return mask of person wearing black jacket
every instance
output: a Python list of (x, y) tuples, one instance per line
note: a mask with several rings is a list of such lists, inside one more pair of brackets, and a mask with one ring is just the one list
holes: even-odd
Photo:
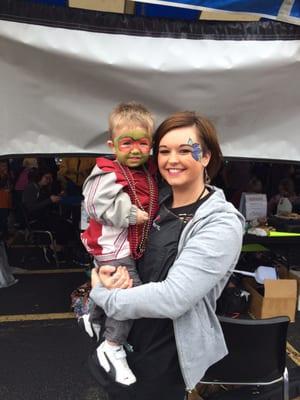
[(62, 250), (62, 247), (67, 244), (75, 238), (75, 234), (72, 226), (69, 222), (65, 220), (59, 215), (57, 206), (60, 202), (62, 198), (62, 195), (56, 195), (52, 193), (52, 187), (53, 177), (51, 171), (44, 169), (34, 169), (30, 174), (29, 178), (30, 182), (24, 190), (22, 200), (23, 206), (28, 222), (32, 228), (37, 229), (53, 231), (57, 246), (57, 250)]

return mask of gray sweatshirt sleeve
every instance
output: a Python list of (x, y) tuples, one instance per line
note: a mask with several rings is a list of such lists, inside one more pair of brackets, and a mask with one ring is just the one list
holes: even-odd
[(93, 219), (118, 228), (126, 227), (136, 223), (136, 219), (137, 207), (131, 203), (129, 195), (123, 191), (123, 186), (116, 182), (116, 176), (114, 172), (105, 173), (96, 165), (92, 172), (83, 185), (83, 189), (84, 203), (87, 214)]
[(105, 313), (110, 317), (121, 320), (144, 318), (168, 318), (175, 319), (182, 315), (195, 305), (204, 296), (235, 266), (240, 253), (243, 233), (242, 224), (235, 215), (230, 214), (221, 221), (211, 222), (189, 238), (183, 250), (169, 271), (167, 278), (161, 282), (153, 282), (129, 289), (117, 289), (109, 290), (99, 285), (92, 289), (90, 296), (95, 303), (104, 309)]

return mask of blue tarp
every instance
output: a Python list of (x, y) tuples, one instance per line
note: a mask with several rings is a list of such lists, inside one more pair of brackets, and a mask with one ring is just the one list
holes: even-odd
[(68, 6), (68, 0), (26, 0), (27, 2), (40, 3), (51, 5)]
[(165, 1), (144, 1), (151, 3), (170, 3), (170, 5), (186, 6), (189, 8), (195, 7), (206, 8), (224, 11), (230, 11), (247, 13), (248, 12), (254, 13), (265, 14), (276, 16), (278, 13), (283, 2), (285, 1), (279, 0), (245, 0), (241, 1), (233, 0), (167, 0)]
[[(187, 20), (198, 20), (202, 10), (255, 14), (262, 17), (269, 18), (300, 25), (300, 0), (136, 0), (135, 14), (140, 16), (159, 17)], [(29, 2), (44, 3), (51, 5), (69, 6), (69, 0), (25, 0)]]
[(260, 16), (292, 23), (300, 25), (300, 0), (272, 0), (274, 1), (266, 0), (161, 0), (163, 1), (157, 0), (152, 1), (146, 0), (138, 0), (138, 2), (167, 6), (197, 10), (210, 10), (228, 12), (236, 12), (257, 14)]
[(159, 17), (171, 19), (196, 20), (199, 20), (199, 15), (202, 11), (176, 7), (172, 7), (168, 6), (140, 3), (136, 3), (135, 14), (138, 16), (155, 17)]

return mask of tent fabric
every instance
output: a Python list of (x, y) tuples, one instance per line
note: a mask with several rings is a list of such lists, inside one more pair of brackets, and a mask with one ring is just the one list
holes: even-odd
[(10, 0), (2, 0), (0, 4), (0, 68), (2, 83), (0, 95), (1, 141), (1, 155), (30, 154), (50, 154), (107, 153), (107, 115), (118, 102), (133, 100), (140, 101), (152, 110), (158, 123), (173, 111), (188, 109), (194, 110), (208, 116), (216, 125), (225, 156), (300, 161), (300, 144), (297, 135), (300, 119), (298, 108), (300, 100), (299, 80), (300, 40), (300, 27), (273, 21), (237, 23), (227, 22), (183, 22), (103, 13)]
[(123, 15), (70, 8), (47, 6), (22, 0), (1, 0), (0, 5), (0, 19), (22, 22), (30, 24), (36, 24), (71, 29), (106, 33), (113, 34), (122, 34), (138, 36), (165, 37), (196, 39), (205, 39), (222, 40), (226, 39), (235, 40), (300, 40), (300, 28), (294, 25), (271, 21), (247, 22), (207, 21), (175, 21), (163, 19), (147, 18), (140, 16)]
[(272, 19), (276, 19), (280, 21), (288, 22), (293, 24), (300, 25), (300, 0), (276, 0), (274, 1), (266, 0), (190, 0), (137, 0), (141, 3), (147, 3), (182, 8), (190, 9), (194, 10), (213, 11), (231, 12), (238, 13), (249, 13)]

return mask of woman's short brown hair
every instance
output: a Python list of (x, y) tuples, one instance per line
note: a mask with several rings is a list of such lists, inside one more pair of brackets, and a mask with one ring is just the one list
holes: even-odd
[(223, 158), (218, 139), (215, 127), (209, 119), (194, 112), (188, 111), (181, 112), (178, 112), (172, 115), (163, 121), (157, 129), (154, 136), (154, 147), (153, 147), (155, 158), (157, 158), (158, 152), (158, 147), (161, 140), (169, 131), (184, 127), (195, 127), (198, 133), (198, 136), (202, 147), (203, 153), (210, 152), (211, 156), (208, 166), (206, 167), (209, 178), (214, 178), (217, 174), (221, 166)]

